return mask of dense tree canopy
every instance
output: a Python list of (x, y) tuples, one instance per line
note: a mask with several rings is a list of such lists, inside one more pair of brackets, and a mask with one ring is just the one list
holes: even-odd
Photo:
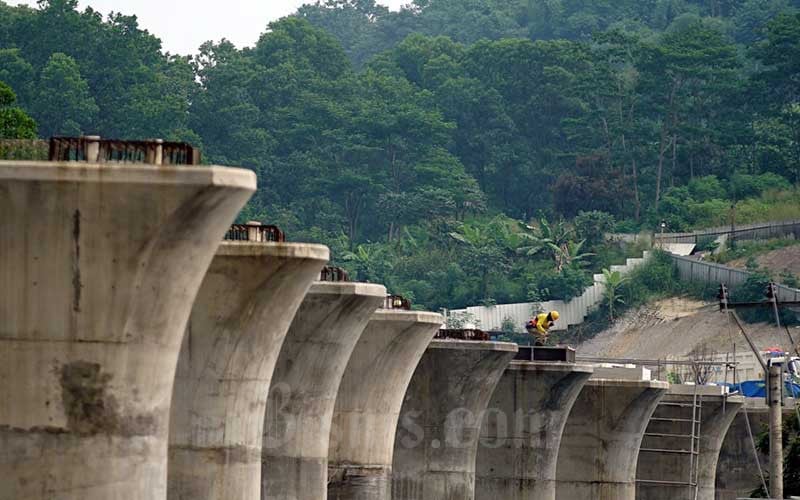
[(16, 105), (16, 96), (11, 88), (0, 80), (0, 139), (35, 139), (37, 135), (37, 129), (35, 121)]
[[(157, 37), (139, 28), (135, 17), (116, 13), (104, 19), (90, 8), (79, 12), (76, 0), (41, 0), (37, 9), (0, 4), (0, 76), (18, 96), (18, 105), (39, 122), (39, 135), (96, 133), (108, 137), (182, 139), (201, 147), (208, 161), (252, 168), (259, 176), (259, 189), (241, 217), (278, 223), (295, 239), (326, 242), (338, 260), (362, 279), (380, 281), (428, 306), (459, 306), (481, 302), (567, 298), (579, 293), (591, 275), (621, 256), (603, 246), (601, 233), (615, 227), (636, 231), (666, 220), (676, 231), (705, 223), (726, 223), (733, 212), (743, 217), (762, 194), (791, 190), (800, 180), (800, 0), (417, 0), (395, 13), (371, 0), (330, 0), (302, 6), (296, 14), (270, 24), (253, 48), (238, 48), (226, 40), (205, 42), (191, 58), (165, 54)], [(1, 113), (22, 112), (9, 103), (0, 105)]]

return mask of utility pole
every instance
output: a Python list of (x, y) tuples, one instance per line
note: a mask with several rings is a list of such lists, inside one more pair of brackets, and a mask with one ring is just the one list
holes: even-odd
[(776, 499), (783, 499), (783, 448), (782, 443), (783, 371), (781, 365), (774, 364), (769, 360), (767, 387), (767, 397), (769, 409), (769, 431), (770, 453), (770, 497)]
[[(784, 356), (782, 364), (771, 358), (765, 362), (734, 309), (729, 309), (729, 305), (734, 307), (738, 304), (730, 304), (727, 286), (721, 283), (719, 290), (720, 308), (732, 316), (755, 356), (761, 366), (766, 379), (766, 400), (769, 410), (770, 471), (769, 498), (776, 499), (783, 499), (783, 445), (782, 440), (783, 378), (783, 370), (790, 360), (788, 351)], [(774, 304), (774, 311), (776, 315), (776, 321), (779, 321), (779, 316), (774, 284), (770, 283), (766, 294), (770, 301), (765, 304), (740, 304), (744, 306), (765, 305)]]

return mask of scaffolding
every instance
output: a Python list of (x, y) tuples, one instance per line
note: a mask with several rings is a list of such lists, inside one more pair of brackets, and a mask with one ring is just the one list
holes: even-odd
[[(688, 462), (687, 466), (680, 469), (686, 474), (683, 478), (672, 480), (640, 479), (635, 480), (640, 484), (649, 484), (673, 487), (685, 487), (690, 490), (693, 499), (697, 500), (699, 489), (699, 459), (701, 443), (703, 396), (699, 394), (695, 385), (691, 402), (686, 402), (681, 395), (667, 395), (658, 405), (645, 431), (640, 453), (649, 453), (668, 456), (678, 457)], [(644, 445), (645, 440), (653, 444), (649, 446)]]

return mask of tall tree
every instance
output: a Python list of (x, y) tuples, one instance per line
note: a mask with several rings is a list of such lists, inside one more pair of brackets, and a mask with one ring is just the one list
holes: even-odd
[(61, 53), (55, 53), (50, 58), (42, 71), (39, 81), (37, 97), (32, 107), (34, 115), (39, 120), (41, 132), (44, 136), (61, 135), (79, 135), (83, 133), (92, 131), (98, 112), (98, 107), (90, 93), (86, 80), (82, 78), (77, 64), (73, 58)]

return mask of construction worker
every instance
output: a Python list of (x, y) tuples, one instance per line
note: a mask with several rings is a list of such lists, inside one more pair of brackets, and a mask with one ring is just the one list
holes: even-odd
[(548, 313), (540, 313), (527, 322), (526, 329), (530, 334), (536, 336), (535, 345), (538, 346), (544, 346), (548, 344), (549, 329), (553, 326), (560, 316), (558, 311), (551, 311)]

